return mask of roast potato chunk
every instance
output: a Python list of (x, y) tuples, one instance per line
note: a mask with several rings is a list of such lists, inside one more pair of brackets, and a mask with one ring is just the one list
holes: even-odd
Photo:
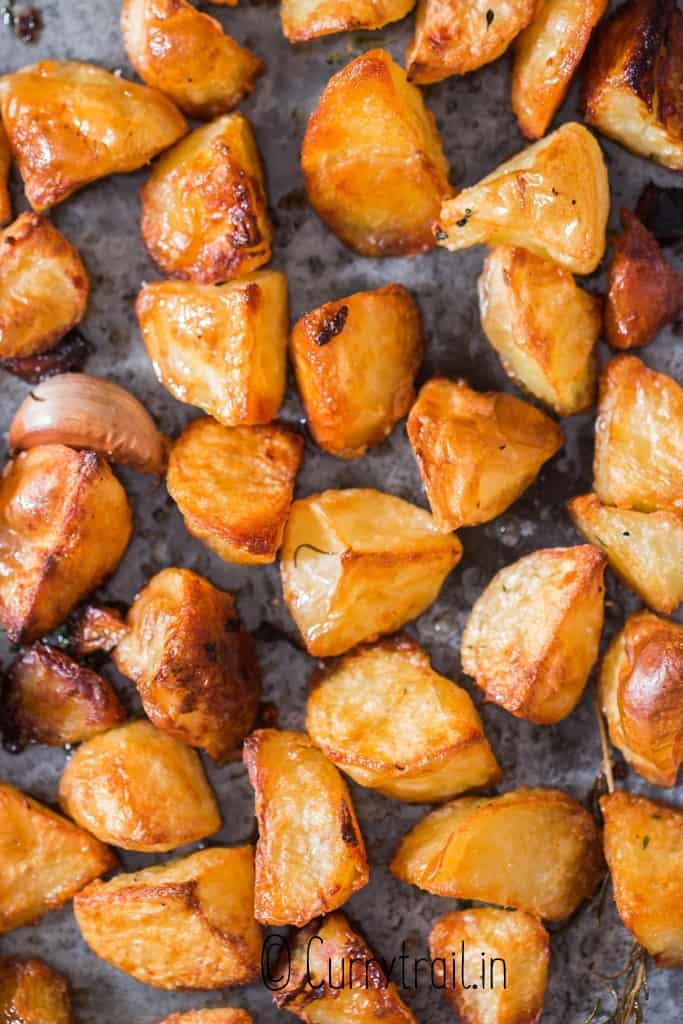
[(185, 744), (201, 747), (220, 763), (234, 752), (255, 721), (260, 694), (260, 678), (252, 639), (241, 625), (232, 595), (216, 588), (204, 578), (187, 570), (169, 568), (155, 575), (136, 598), (127, 616), (128, 633), (114, 651), (114, 659), (120, 671), (135, 681), (146, 713), (155, 726)]
[(602, 300), (578, 287), (569, 271), (524, 249), (510, 246), (496, 246), (488, 255), (478, 283), (480, 312), (483, 330), (500, 357), (504, 368), (512, 380), (559, 415), (566, 416), (586, 410), (594, 403), (597, 388), (597, 365), (596, 348), (602, 325)]
[(326, 304), (304, 315), (295, 326), (291, 338), (291, 349), (298, 385), (306, 410), (310, 430), (317, 443), (326, 451), (343, 458), (363, 456), (369, 447), (381, 443), (410, 408), (415, 396), (414, 380), (424, 352), (420, 310), (405, 286), (393, 284), (376, 290), (358, 293)]
[(461, 797), (430, 813), (403, 838), (390, 867), (397, 877), (437, 895), (490, 902), (519, 909), (550, 920), (560, 920), (573, 912), (582, 900), (592, 895), (604, 873), (600, 834), (595, 820), (585, 809), (567, 794), (555, 789), (519, 788), (503, 795), (489, 798)]
[(286, 279), (282, 273), (260, 271), (244, 280), (217, 287), (170, 281), (147, 284), (138, 295), (136, 308), (144, 342), (159, 380), (177, 399), (196, 405), (226, 426), (265, 424), (276, 416), (285, 393), (288, 315)]
[(286, 527), (281, 558), (281, 572), (285, 600), (310, 654), (323, 657), (339, 654), (360, 643), (394, 631), (423, 612), (436, 599), (446, 576), (462, 557), (462, 546), (455, 535), (443, 535), (429, 513), (403, 500), (372, 489), (331, 490), (294, 502)]
[(283, 32), (290, 42), (302, 42), (326, 35), (344, 31), (379, 29), (406, 16), (414, 7), (416, 0), (340, 0), (281, 0), (281, 16)]
[(596, 269), (605, 251), (605, 231), (610, 199), (606, 166), (599, 145), (589, 131), (577, 123), (568, 123), (503, 164), (477, 184), (444, 202), (435, 232), (440, 244), (453, 252), (482, 242), (488, 245), (504, 244), (522, 247), (577, 274), (588, 274)]
[(78, 658), (99, 652), (109, 652), (124, 638), (127, 628), (118, 610), (110, 606), (92, 603), (85, 606), (80, 612), (76, 613), (69, 634), (69, 647)]
[[(163, 989), (216, 989), (253, 982), (258, 978), (261, 949), (261, 932), (253, 913), (254, 883), (254, 858), (252, 845), (229, 848), (212, 847), (166, 863), (149, 867), (136, 873), (118, 875), (108, 882), (97, 882), (86, 887), (74, 902), (74, 913), (84, 939), (100, 958), (141, 982)], [(238, 1017), (230, 1024), (244, 1024)]]
[(555, 422), (531, 405), (505, 393), (473, 391), (463, 380), (433, 378), (424, 385), (408, 417), (407, 430), (436, 524), (444, 531), (480, 524), (500, 515), (531, 485), (544, 463), (563, 446), (563, 434)]
[(448, 178), (448, 167), (433, 114), (425, 107), (421, 92), (407, 81), (405, 73), (384, 50), (378, 49), (363, 53), (331, 77), (308, 123), (302, 146), (302, 165), (309, 201), (323, 221), (346, 245), (365, 256), (396, 256), (420, 254), (434, 247), (431, 224), (437, 218), (442, 199), (453, 194)]
[(37, 959), (22, 959), (14, 958), (0, 959), (0, 1020), (9, 1024), (71, 1024), (72, 1020), (69, 995), (66, 980), (42, 961)]
[(8, 139), (7, 134), (1, 122), (0, 123), (0, 225), (4, 225), (10, 221), (12, 216), (12, 210), (11, 199), (9, 191), (9, 178), (11, 167), (11, 152)]
[(462, 639), (462, 665), (486, 694), (486, 699), (500, 705), (517, 717), (543, 724), (554, 724), (570, 714), (578, 702), (597, 657), (604, 616), (604, 582), (605, 555), (594, 546), (584, 545), (567, 548), (554, 548), (535, 551), (499, 571), (475, 603), (467, 622)]
[(189, 424), (175, 443), (171, 451), (167, 475), (167, 488), (180, 510), (187, 529), (227, 562), (250, 565), (273, 562), (280, 547), (293, 495), (295, 481), (303, 453), (303, 438), (279, 425), (227, 428), (208, 418), (200, 418)]
[(222, 1009), (205, 1009), (173, 1014), (160, 1023), (162, 1024), (252, 1024), (252, 1018), (245, 1010), (228, 1008)]
[(26, 643), (35, 640), (59, 624), (83, 597), (102, 583), (116, 567), (126, 549), (132, 530), (132, 515), (125, 492), (104, 458), (90, 451), (77, 451), (57, 444), (40, 446), (21, 453), (7, 464), (0, 480), (0, 619), (12, 641)]
[(152, 259), (168, 274), (203, 284), (214, 284), (250, 274), (270, 260), (272, 229), (267, 208), (267, 199), (261, 161), (250, 124), (242, 114), (232, 113), (196, 130), (159, 160), (141, 191), (141, 229), (143, 240)]
[(43, 61), (4, 77), (0, 86), (1, 113), (14, 157), (23, 179), (26, 195), (34, 210), (42, 211), (65, 199), (79, 188), (110, 174), (128, 172), (143, 166), (158, 153), (178, 140), (187, 130), (187, 124), (172, 102), (154, 89), (130, 82), (95, 65), (73, 61)]
[(623, 923), (661, 967), (683, 967), (683, 811), (627, 792), (616, 792), (602, 797), (600, 804), (605, 823), (605, 854), (612, 878), (615, 902)]
[(61, 806), (77, 823), (102, 840), (126, 849), (148, 852), (164, 851), (205, 838), (220, 828), (221, 820), (217, 805), (198, 756), (195, 752), (146, 721), (135, 721), (110, 730), (93, 738), (81, 745), (66, 766), (60, 782), (59, 797)]
[(334, 765), (301, 733), (262, 729), (251, 734), (244, 743), (244, 759), (254, 791), (259, 833), (256, 852), (254, 913), (258, 921), (274, 925), (304, 925), (318, 915), (338, 908), (356, 891), (368, 883), (368, 867), (363, 840), (346, 784)]
[(394, 637), (375, 644), (359, 648), (340, 659), (338, 663), (321, 667), (313, 676), (307, 708), (307, 729), (312, 739), (336, 765), (357, 782), (395, 798), (416, 802), (430, 802), (455, 796), (465, 790), (496, 783), (501, 772), (485, 736), (481, 720), (467, 692), (432, 670), (428, 655), (408, 637)]
[(30, 923), (48, 911), (59, 908), (74, 896), (76, 892), (93, 880), (116, 866), (116, 859), (107, 847), (77, 826), (8, 784), (0, 783), (0, 934)]

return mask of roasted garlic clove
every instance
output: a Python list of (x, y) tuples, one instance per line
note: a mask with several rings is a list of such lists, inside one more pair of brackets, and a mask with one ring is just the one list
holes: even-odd
[(283, 33), (291, 43), (302, 42), (334, 33), (355, 30), (375, 30), (403, 18), (414, 8), (416, 0), (281, 0), (281, 16)]
[(8, 1024), (72, 1024), (71, 1006), (66, 979), (41, 960), (12, 957), (0, 960), (0, 1019)]

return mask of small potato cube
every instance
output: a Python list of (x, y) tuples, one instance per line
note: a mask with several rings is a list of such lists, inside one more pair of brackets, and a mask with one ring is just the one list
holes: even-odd
[(490, 902), (522, 910), (548, 920), (560, 920), (571, 914), (581, 902), (592, 895), (605, 872), (599, 830), (593, 817), (574, 799), (559, 790), (523, 787), (492, 798), (461, 797), (430, 813), (403, 837), (390, 868), (398, 878), (437, 895)]
[(462, 665), (486, 694), (486, 699), (502, 706), (514, 716), (542, 724), (554, 724), (569, 715), (579, 701), (597, 656), (604, 616), (604, 582), (605, 555), (594, 546), (544, 549), (533, 552), (499, 571), (474, 604), (462, 636)]
[(383, 634), (393, 632), (425, 610), (436, 599), (446, 576), (462, 557), (462, 546), (455, 535), (443, 535), (429, 513), (403, 500), (372, 489), (331, 490), (294, 502), (286, 527), (281, 558), (281, 572), (285, 600), (310, 654), (321, 658), (343, 653), (358, 643), (373, 640)]
[(145, 721), (133, 721), (98, 735), (81, 745), (66, 766), (60, 782), (59, 797), (62, 809), (80, 825), (104, 842), (109, 842), (124, 849), (147, 852), (166, 851), (204, 838), (220, 829), (221, 821), (217, 805), (198, 756), (195, 752)]
[(125, 636), (127, 628), (118, 610), (110, 606), (92, 603), (85, 606), (75, 617), (69, 636), (69, 647), (76, 657), (85, 657), (96, 652), (110, 652)]
[(7, 134), (1, 122), (0, 123), (0, 225), (8, 224), (12, 217), (12, 209), (11, 198), (9, 190), (9, 178), (11, 167), (12, 158), (11, 151)]
[[(141, 982), (162, 989), (217, 989), (249, 983), (258, 979), (261, 950), (261, 931), (253, 916), (254, 866), (253, 846), (247, 845), (229, 848), (213, 847), (131, 874), (120, 874), (109, 881), (89, 884), (74, 901), (74, 913), (83, 937), (98, 957)], [(230, 1024), (247, 1024), (239, 1018), (229, 1018)]]
[(18, 455), (7, 464), (0, 480), (0, 619), (13, 643), (26, 643), (37, 639), (59, 624), (82, 598), (101, 584), (115, 569), (124, 553), (132, 531), (132, 515), (125, 492), (104, 458), (90, 451), (76, 451), (61, 445), (40, 445)]
[(205, 1009), (171, 1014), (160, 1024), (253, 1024), (252, 1018), (246, 1011), (239, 1009), (226, 1008), (222, 1009)]
[(462, 380), (434, 378), (424, 385), (408, 417), (407, 431), (420, 471), (435, 522), (444, 531), (480, 524), (500, 515), (532, 484), (544, 463), (564, 445), (562, 432), (555, 422), (534, 407), (508, 394), (474, 391)]
[(177, 399), (197, 406), (226, 426), (266, 424), (276, 416), (284, 397), (286, 382), (286, 359), (288, 320), (286, 279), (280, 272), (258, 272), (243, 280), (217, 287), (170, 281), (147, 284), (138, 295), (136, 309), (144, 342), (159, 380)]
[(152, 259), (167, 273), (180, 278), (208, 285), (248, 276), (270, 260), (272, 228), (268, 214), (263, 168), (250, 124), (242, 114), (232, 113), (196, 130), (159, 160), (141, 191), (141, 229), (143, 240)]
[(334, 33), (355, 30), (375, 30), (403, 18), (414, 8), (416, 0), (281, 0), (281, 18), (284, 35), (291, 43), (302, 42)]
[(502, 775), (484, 733), (482, 722), (467, 692), (432, 670), (428, 655), (408, 637), (394, 637), (370, 646), (359, 647), (335, 663), (322, 666), (313, 676), (307, 708), (307, 729), (312, 739), (335, 764), (361, 785), (376, 788), (385, 795), (412, 802), (430, 802), (455, 796), (466, 790), (496, 783)]
[(589, 274), (596, 269), (604, 254), (606, 239), (605, 231), (610, 201), (607, 171), (600, 147), (589, 131), (577, 123), (567, 123), (550, 135), (508, 160), (477, 184), (460, 192), (457, 197), (444, 202), (435, 232), (438, 242), (453, 252), (482, 242), (490, 246), (501, 244), (522, 247), (577, 274)]
[(424, 346), (420, 310), (408, 290), (401, 285), (393, 284), (377, 290), (356, 293), (343, 299), (327, 303), (302, 317), (295, 326), (291, 338), (291, 351), (299, 389), (305, 406), (311, 433), (321, 448), (342, 458), (355, 458), (364, 455), (369, 447), (383, 442), (398, 421), (407, 414), (415, 397), (414, 379), (421, 363)]
[(178, 506), (189, 532), (200, 539), (226, 562), (249, 565), (273, 562), (281, 545), (286, 521), (292, 501), (295, 481), (303, 453), (303, 438), (278, 424), (259, 427), (224, 427), (210, 418), (200, 418), (189, 424), (174, 444), (170, 454), (167, 476), (168, 491)]
[(0, 959), (0, 1019), (7, 1024), (72, 1024), (71, 1007), (66, 980), (42, 961), (37, 959), (22, 959), (14, 958)]
[(441, 201), (454, 193), (448, 181), (449, 170), (433, 114), (425, 107), (421, 92), (407, 81), (406, 75), (385, 50), (375, 49), (360, 55), (331, 77), (308, 123), (302, 146), (302, 165), (309, 201), (320, 217), (345, 245), (367, 257), (416, 255), (433, 248), (432, 222), (438, 217)]
[(334, 765), (301, 733), (262, 729), (251, 734), (244, 743), (244, 760), (255, 795), (259, 835), (256, 850), (256, 861), (254, 914), (257, 920), (270, 925), (305, 925), (315, 917), (339, 908), (355, 892), (367, 884), (369, 875), (364, 843), (346, 784)]

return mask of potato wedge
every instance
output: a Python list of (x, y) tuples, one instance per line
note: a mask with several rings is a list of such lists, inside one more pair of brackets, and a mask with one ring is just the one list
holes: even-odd
[(0, 959), (0, 1020), (9, 1024), (72, 1024), (71, 1007), (67, 984), (65, 979), (41, 960), (13, 958)]
[(605, 555), (594, 546), (584, 545), (567, 548), (552, 548), (535, 551), (499, 571), (474, 604), (463, 633), (461, 654), (463, 668), (484, 692), (487, 700), (500, 705), (517, 717), (543, 724), (554, 724), (569, 715), (579, 701), (597, 656), (604, 616), (604, 581)]
[(449, 170), (433, 114), (425, 106), (420, 91), (407, 81), (405, 73), (384, 50), (374, 49), (359, 56), (331, 77), (309, 121), (302, 145), (302, 165), (309, 201), (320, 217), (343, 243), (364, 256), (390, 256), (417, 255), (434, 247), (431, 223), (438, 217), (441, 201), (455, 192), (448, 182)]
[(605, 252), (605, 232), (610, 200), (607, 171), (600, 147), (589, 131), (577, 123), (567, 123), (550, 135), (511, 158), (478, 183), (443, 203), (435, 232), (438, 243), (453, 252), (480, 243), (491, 245), (503, 244), (522, 247), (577, 274), (589, 274), (597, 268)]
[(368, 882), (368, 865), (363, 840), (346, 784), (335, 767), (305, 734), (261, 728), (247, 737), (244, 746), (244, 760), (255, 795), (259, 835), (256, 851), (254, 912), (256, 919), (266, 924), (303, 926), (320, 914), (335, 910)]
[(505, 371), (515, 383), (562, 417), (587, 410), (596, 400), (598, 368), (597, 344), (602, 328), (602, 300), (578, 287), (573, 277), (567, 270), (524, 249), (510, 246), (496, 246), (487, 256), (478, 284), (480, 313), (483, 330), (500, 357)]
[(461, 797), (430, 813), (403, 837), (392, 862), (390, 870), (400, 879), (437, 895), (485, 901), (519, 909), (549, 920), (560, 920), (571, 914), (581, 902), (592, 895), (605, 872), (599, 830), (593, 817), (571, 797), (559, 790), (522, 787), (499, 796), (489, 798)]
[(408, 290), (398, 283), (371, 291), (361, 292), (330, 302), (302, 316), (293, 329), (290, 346), (299, 390), (306, 409), (309, 428), (318, 445), (332, 454), (344, 458), (355, 458), (364, 455), (369, 447), (383, 442), (398, 421), (406, 415), (415, 397), (414, 379), (422, 359), (424, 344), (420, 311)]
[(306, 727), (314, 743), (342, 770), (358, 783), (398, 799), (414, 802), (431, 802), (455, 796), (467, 790), (496, 783), (502, 774), (485, 736), (481, 720), (467, 692), (432, 670), (427, 653), (405, 635), (358, 648), (335, 663), (324, 665), (313, 674), (307, 708)]
[(253, 1018), (245, 1011), (240, 1009), (224, 1008), (217, 1009), (205, 1009), (172, 1014), (159, 1024), (253, 1024)]
[(126, 849), (148, 852), (165, 851), (202, 839), (218, 830), (221, 825), (219, 810), (197, 754), (148, 722), (140, 720), (119, 726), (82, 744), (65, 767), (59, 786), (60, 805), (77, 823), (102, 840)]
[(605, 823), (605, 854), (612, 878), (616, 906), (623, 923), (661, 967), (683, 967), (683, 811), (627, 792), (615, 792), (601, 798), (600, 804)]
[(112, 174), (130, 172), (148, 163), (155, 155), (181, 138), (187, 131), (186, 121), (169, 99), (155, 90), (126, 80), (92, 64), (73, 61), (47, 60), (4, 76), (0, 90), (1, 113), (14, 158), (23, 179), (26, 195), (33, 209), (40, 212), (60, 202), (85, 185)]
[(68, 637), (70, 649), (76, 657), (85, 657), (96, 652), (110, 652), (125, 636), (127, 628), (118, 610), (110, 606), (100, 604), (90, 603), (75, 615)]
[(329, 490), (294, 502), (286, 527), (281, 557), (281, 570), (284, 598), (311, 655), (325, 657), (343, 653), (358, 643), (377, 639), (380, 635), (393, 632), (423, 612), (436, 598), (447, 575), (460, 559), (463, 548), (455, 535), (442, 535), (429, 513), (403, 500), (372, 489)]
[(0, 121), (0, 226), (7, 224), (12, 218), (12, 207), (11, 198), (9, 190), (9, 177), (11, 168), (12, 156), (8, 138), (4, 127)]
[(292, 501), (295, 481), (303, 453), (303, 437), (277, 424), (260, 427), (224, 427), (211, 419), (202, 417), (189, 424), (174, 444), (170, 454), (167, 475), (167, 489), (179, 508), (189, 533), (200, 539), (226, 562), (249, 565), (273, 562), (281, 545), (286, 521)]
[[(97, 882), (86, 887), (74, 902), (74, 913), (83, 937), (96, 955), (118, 969), (144, 983), (162, 989), (216, 989), (249, 983), (258, 979), (261, 950), (261, 931), (253, 916), (254, 856), (252, 845), (244, 845), (230, 848), (212, 847), (166, 863), (149, 867), (136, 873), (120, 874), (107, 882)], [(243, 1024), (238, 1017), (233, 1024)]]
[(468, 387), (465, 381), (437, 377), (430, 380), (423, 386), (408, 418), (407, 431), (434, 518), (440, 529), (448, 531), (489, 521), (504, 512), (532, 484), (545, 462), (559, 451), (563, 444), (562, 431), (556, 423), (538, 409), (510, 395), (499, 392), (478, 392)]
[(356, 30), (375, 30), (403, 18), (415, 7), (416, 0), (332, 0), (281, 0), (281, 17), (283, 33), (291, 43), (302, 42), (334, 33)]

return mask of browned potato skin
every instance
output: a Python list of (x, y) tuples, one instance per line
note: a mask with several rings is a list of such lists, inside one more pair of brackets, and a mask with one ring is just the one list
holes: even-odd
[(34, 210), (42, 211), (62, 201), (78, 189), (109, 174), (129, 172), (139, 168), (186, 133), (188, 125), (170, 100), (154, 89), (124, 80), (95, 65), (73, 61), (44, 61), (3, 77), (0, 87), (1, 112), (13, 154), (22, 176), (27, 197)]
[(420, 311), (407, 289), (398, 283), (380, 289), (357, 293), (326, 304), (302, 316), (293, 329), (290, 346), (299, 389), (306, 409), (309, 427), (317, 444), (326, 451), (343, 459), (363, 456), (369, 447), (383, 442), (398, 421), (407, 414), (415, 397), (414, 379), (422, 359), (424, 344)]
[(281, 7), (282, 32), (291, 43), (303, 42), (326, 35), (346, 31), (379, 29), (406, 16), (415, 5), (416, 0), (340, 0), (318, 0), (312, 5), (309, 0), (283, 0)]
[(76, 604), (110, 575), (122, 557), (132, 532), (132, 515), (125, 492), (105, 460), (93, 452), (78, 452), (60, 445), (43, 445), (21, 453), (6, 465), (0, 483), (0, 619), (13, 643), (26, 643), (36, 640), (63, 621)]
[[(337, 909), (356, 891), (368, 883), (369, 873), (364, 843), (346, 784), (336, 768), (305, 734), (267, 729), (254, 731), (245, 741), (243, 757), (255, 795), (255, 809), (259, 832), (256, 850), (256, 862), (254, 916), (264, 924), (304, 926), (316, 916)], [(303, 809), (307, 808), (306, 827), (303, 823)]]
[(205, 1009), (172, 1014), (159, 1024), (252, 1024), (252, 1018), (245, 1010), (226, 1008), (224, 1009)]
[(71, 1024), (72, 1020), (68, 988), (65, 979), (41, 960), (13, 958), (0, 959), (0, 1020), (9, 1024)]
[(84, 657), (101, 651), (109, 652), (121, 641), (127, 632), (127, 628), (118, 610), (110, 606), (91, 603), (85, 606), (75, 617), (69, 636), (69, 646), (75, 657)]
[(11, 168), (11, 152), (7, 135), (3, 125), (0, 121), (0, 225), (4, 225), (10, 221), (12, 217), (12, 210), (11, 199), (9, 191), (9, 176)]
[(115, 650), (114, 659), (119, 671), (135, 680), (146, 713), (155, 726), (184, 744), (201, 747), (215, 760), (222, 762), (235, 752), (255, 721), (260, 695), (260, 677), (253, 642), (241, 625), (232, 595), (216, 588), (201, 576), (187, 570), (169, 568), (154, 576), (135, 600), (127, 616), (128, 633)]

